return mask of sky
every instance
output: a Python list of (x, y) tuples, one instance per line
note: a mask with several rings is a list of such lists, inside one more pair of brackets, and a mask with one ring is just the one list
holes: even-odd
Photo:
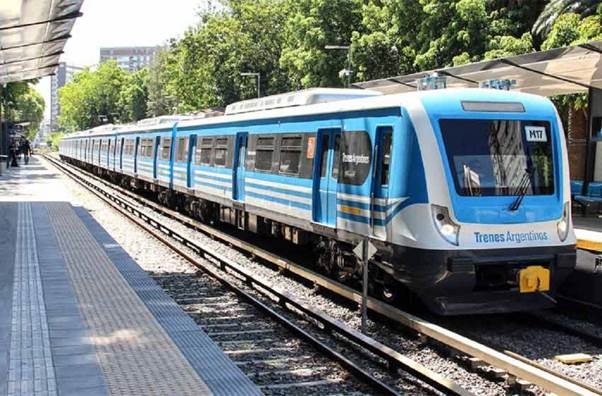
[[(136, 46), (151, 46), (164, 44), (167, 40), (173, 37), (180, 37), (188, 27), (198, 22), (198, 12), (202, 7), (206, 7), (211, 0), (84, 0), (81, 11), (84, 15), (77, 20), (71, 33), (72, 37), (67, 42), (61, 60), (76, 66), (93, 66), (99, 62), (99, 51), (101, 47)], [(50, 98), (50, 76), (41, 80), (36, 87), (46, 100), (46, 117), (49, 118)]]

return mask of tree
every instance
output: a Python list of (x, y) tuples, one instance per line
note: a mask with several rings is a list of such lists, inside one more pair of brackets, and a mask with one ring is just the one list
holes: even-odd
[(147, 106), (147, 115), (151, 117), (155, 117), (163, 115), (172, 114), (177, 110), (177, 98), (170, 86), (170, 80), (176, 80), (174, 66), (175, 60), (173, 48), (178, 44), (173, 40), (168, 48), (161, 48), (156, 52), (153, 60), (149, 67), (147, 86), (148, 95)]
[(127, 73), (121, 69), (115, 61), (109, 61), (100, 65), (96, 72), (87, 69), (76, 74), (72, 81), (59, 90), (59, 99), (61, 110), (58, 123), (68, 132), (87, 129), (100, 125), (107, 119), (111, 122), (119, 122), (119, 117), (124, 112), (120, 109), (119, 102), (121, 92)]
[(519, 38), (511, 36), (497, 36), (490, 40), (489, 45), (489, 50), (484, 55), (484, 59), (492, 59), (528, 53), (534, 51), (533, 38), (529, 32), (525, 33)]
[(280, 61), (281, 67), (285, 69), (290, 80), (292, 87), (296, 89), (319, 86), (341, 86), (343, 81), (338, 74), (347, 64), (347, 53), (343, 51), (325, 51), (325, 45), (351, 45), (353, 31), (361, 26), (362, 16), (362, 0), (303, 0), (296, 2), (292, 14), (286, 22), (284, 32), (284, 44)]
[(25, 124), (25, 132), (28, 139), (33, 140), (38, 132), (41, 123), (44, 117), (45, 102), (43, 97), (30, 85), (24, 94), (18, 96), (14, 102), (14, 106), (9, 113), (13, 121), (18, 124)]
[(533, 25), (533, 34), (540, 36), (547, 36), (560, 16), (571, 13), (583, 16), (589, 16), (595, 13), (600, 3), (600, 0), (550, 0)]
[(166, 91), (173, 93), (177, 99), (178, 111), (189, 112), (208, 107), (221, 107), (239, 100), (257, 96), (255, 81), (240, 74), (244, 72), (258, 72), (261, 76), (261, 91), (265, 94), (278, 93), (289, 89), (287, 78), (279, 66), (282, 38), (281, 32), (289, 9), (289, 0), (237, 0), (224, 2), (223, 10), (202, 14), (201, 25), (189, 30), (170, 52), (167, 63), (169, 80)]
[(141, 120), (147, 116), (148, 88), (148, 80), (149, 76), (148, 69), (144, 68), (131, 74), (130, 74), (125, 77), (123, 86), (121, 89), (119, 96), (120, 122), (129, 122)]
[(37, 80), (29, 80), (31, 81), (14, 82), (8, 83), (5, 88), (2, 88), (2, 105), (4, 113), (4, 118), (18, 124), (24, 124), (27, 138), (31, 140), (34, 138), (38, 131), (44, 115), (45, 104), (44, 99), (33, 87)]

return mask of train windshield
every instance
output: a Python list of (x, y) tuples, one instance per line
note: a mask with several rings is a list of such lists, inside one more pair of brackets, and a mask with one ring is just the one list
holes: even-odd
[(456, 190), (461, 196), (506, 196), (523, 194), (528, 195), (550, 195), (554, 193), (554, 180), (552, 140), (549, 123), (541, 121), (473, 119), (441, 119), (440, 127)]

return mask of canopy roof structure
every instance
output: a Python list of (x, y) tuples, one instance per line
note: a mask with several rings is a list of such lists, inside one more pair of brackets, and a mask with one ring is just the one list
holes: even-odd
[(77, 17), (81, 16), (80, 10), (83, 0), (0, 0), (0, 84), (42, 77), (54, 73), (58, 64), (59, 59)]
[(353, 84), (354, 87), (379, 91), (385, 94), (399, 93), (417, 90), (416, 80), (436, 74), (447, 77), (447, 87), (478, 87), (480, 82), (491, 80), (516, 80), (516, 85), (512, 87), (512, 91), (518, 91), (546, 96), (586, 92), (591, 88), (602, 88), (602, 40), (589, 43), (544, 51), (474, 63), (455, 67), (444, 68), (401, 76)]

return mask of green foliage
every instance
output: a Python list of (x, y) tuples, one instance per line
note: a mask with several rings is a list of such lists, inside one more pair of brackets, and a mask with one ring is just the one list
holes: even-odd
[[(581, 19), (580, 15), (573, 13), (569, 13), (559, 16), (555, 21), (547, 38), (542, 45), (542, 49), (549, 49), (587, 42), (593, 40), (598, 40), (602, 39), (602, 6), (600, 6), (596, 15), (591, 16)], [(586, 94), (579, 94), (577, 95), (567, 95), (555, 98), (554, 101), (560, 107), (579, 109), (585, 108), (589, 102)]]
[(33, 88), (33, 84), (37, 83), (37, 80), (17, 82), (8, 83), (4, 88), (0, 88), (0, 92), (2, 92), (1, 103), (4, 112), (3, 117), (17, 124), (23, 124), (27, 138), (31, 140), (36, 136), (44, 116), (45, 103), (43, 97)]
[(142, 69), (138, 71), (127, 75), (124, 80), (124, 84), (121, 88), (118, 105), (121, 114), (120, 121), (125, 122), (131, 122), (146, 118), (147, 112), (148, 88), (148, 84), (149, 74), (147, 69)]
[(257, 72), (261, 74), (261, 90), (263, 94), (271, 94), (289, 90), (288, 80), (279, 65), (283, 37), (281, 33), (290, 8), (289, 3), (283, 0), (263, 0), (257, 1), (239, 0), (228, 2), (229, 10), (221, 12), (202, 15), (202, 25), (186, 32), (184, 38), (175, 45), (170, 54), (172, 61), (167, 63), (169, 79), (167, 90), (173, 93), (177, 98), (179, 111), (195, 111), (207, 107), (222, 107), (231, 102), (256, 96), (256, 81), (250, 77), (240, 75), (244, 72)]
[(542, 36), (546, 36), (557, 22), (558, 18), (565, 14), (572, 13), (578, 14), (582, 16), (588, 16), (594, 14), (599, 7), (600, 1), (598, 0), (551, 0), (544, 8), (535, 22), (533, 28), (533, 33)]
[(100, 65), (96, 72), (88, 69), (76, 74), (72, 81), (59, 90), (59, 98), (61, 109), (59, 120), (60, 126), (69, 132), (92, 128), (102, 124), (104, 116), (111, 122), (118, 122), (120, 117), (124, 112), (119, 105), (122, 87), (127, 78), (126, 72), (121, 69), (115, 61), (109, 61)]
[(37, 133), (44, 116), (45, 102), (43, 97), (31, 86), (29, 82), (20, 82), (18, 83), (11, 83), (7, 85), (6, 118), (17, 124), (23, 124), (25, 132), (28, 139), (33, 140)]
[(341, 86), (344, 82), (339, 76), (339, 71), (347, 65), (347, 50), (325, 50), (326, 45), (350, 45), (353, 32), (361, 26), (362, 16), (362, 0), (301, 0), (296, 2), (293, 12), (286, 23), (284, 31), (284, 44), (280, 60), (280, 64), (286, 71), (294, 89), (321, 86)]
[[(166, 48), (162, 48), (157, 51), (149, 68), (147, 86), (148, 95), (147, 110), (149, 116), (154, 117), (163, 115), (174, 114), (177, 110), (177, 98), (170, 84), (170, 81), (175, 81), (175, 59), (174, 52)], [(172, 47), (175, 46), (175, 42), (171, 42)]]
[(384, 0), (367, 2), (362, 9), (362, 25), (353, 36), (354, 48), (354, 65), (359, 80), (379, 78), (454, 65), (459, 65), (495, 57), (521, 54), (534, 50), (536, 45), (528, 30), (545, 4), (541, 0)]
[(49, 147), (54, 151), (58, 151), (58, 148), (60, 140), (65, 136), (65, 133), (61, 132), (54, 132), (48, 135), (47, 142), (46, 142)]
[(489, 50), (484, 55), (484, 59), (492, 59), (528, 53), (534, 51), (533, 44), (533, 38), (529, 32), (523, 34), (519, 39), (512, 36), (497, 36), (492, 39), (489, 44)]

